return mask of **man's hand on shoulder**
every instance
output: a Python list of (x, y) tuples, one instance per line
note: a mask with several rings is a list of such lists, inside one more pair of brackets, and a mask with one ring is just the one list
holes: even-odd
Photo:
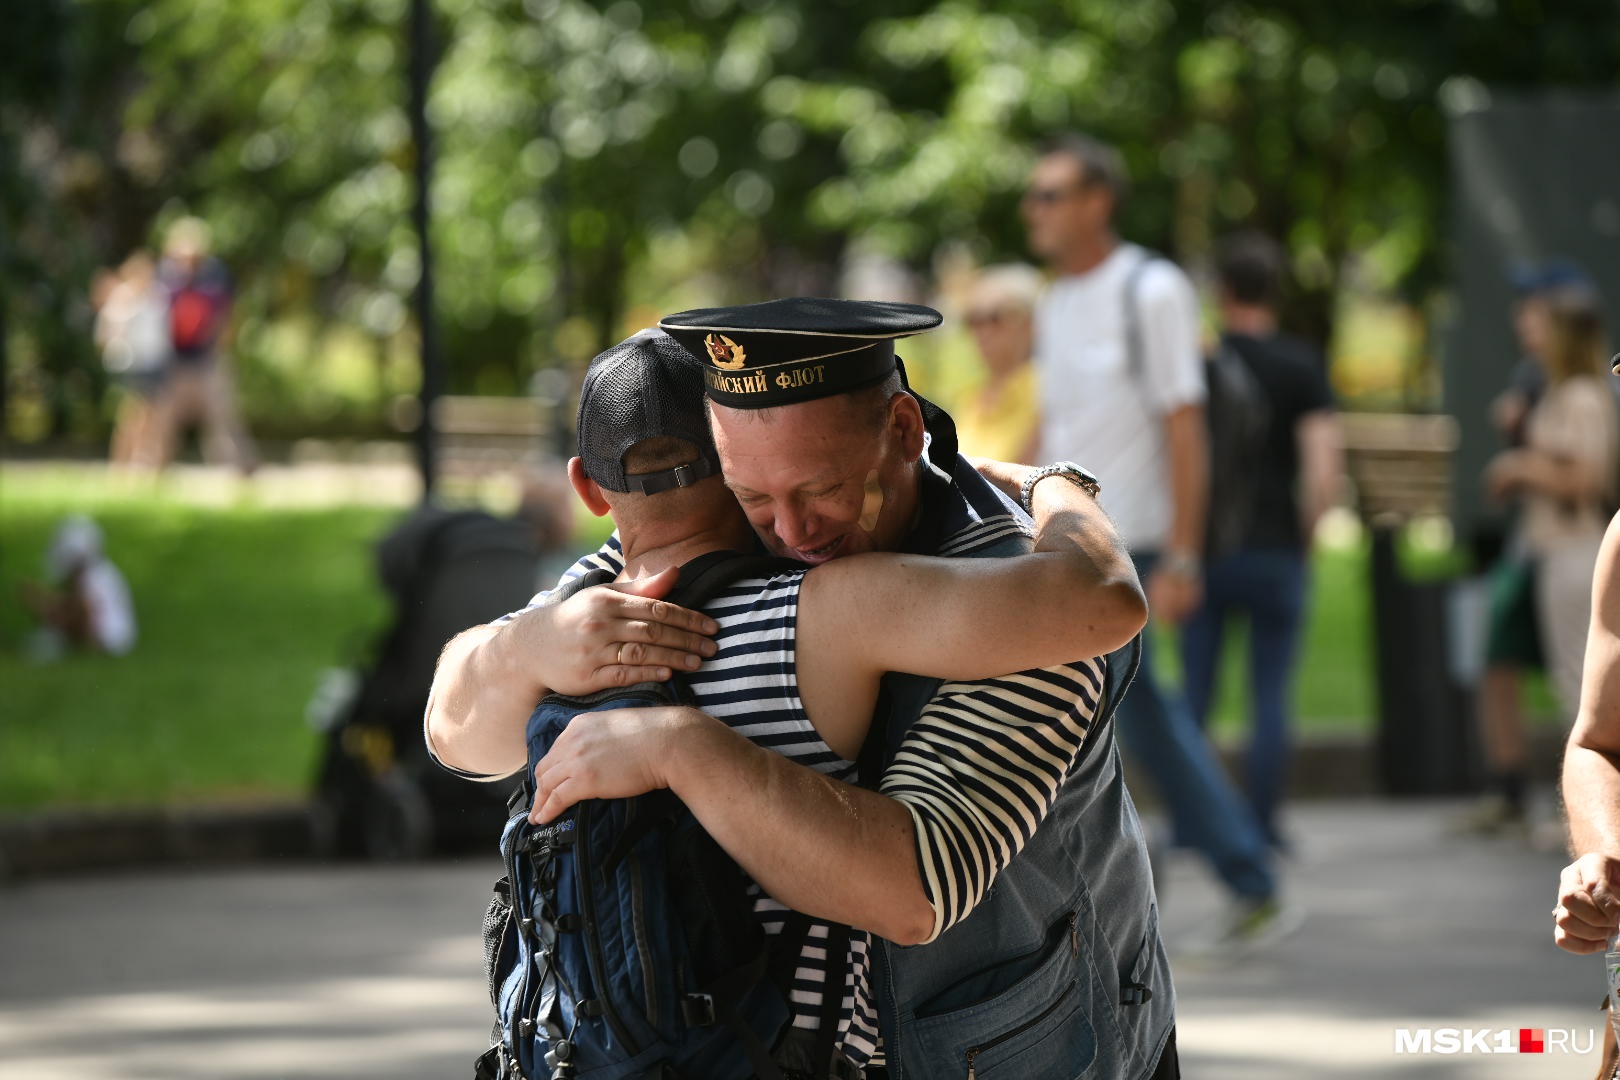
[(540, 682), (551, 691), (574, 695), (669, 678), (673, 670), (693, 671), (717, 649), (710, 637), (719, 629), (711, 618), (661, 600), (675, 584), (678, 574), (672, 569), (645, 578), (585, 589), (556, 604), (536, 608), (515, 620), (512, 628), (520, 654), (539, 666)]
[(1582, 855), (1562, 870), (1556, 908), (1553, 912), (1555, 920), (1555, 943), (1565, 951), (1583, 955), (1604, 951), (1620, 924), (1620, 858), (1595, 852)]

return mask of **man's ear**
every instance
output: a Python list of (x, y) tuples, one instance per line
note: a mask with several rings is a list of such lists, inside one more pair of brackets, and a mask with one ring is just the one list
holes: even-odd
[(579, 499), (592, 514), (599, 517), (607, 515), (610, 511), (610, 507), (599, 485), (588, 477), (584, 471), (582, 459), (578, 456), (570, 458), (567, 468), (569, 481)]
[(903, 391), (894, 395), (889, 402), (888, 428), (908, 462), (916, 462), (923, 454), (925, 429), (920, 404), (911, 393)]

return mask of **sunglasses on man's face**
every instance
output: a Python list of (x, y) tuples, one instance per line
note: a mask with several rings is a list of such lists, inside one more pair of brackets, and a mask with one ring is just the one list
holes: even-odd
[(1011, 321), (1012, 313), (1009, 309), (1002, 307), (995, 308), (974, 310), (967, 313), (965, 321), (970, 328), (975, 329), (1001, 326)]
[(1079, 193), (1086, 186), (1082, 184), (1070, 184), (1070, 185), (1046, 187), (1032, 187), (1023, 194), (1023, 202), (1028, 205), (1047, 207), (1053, 206)]

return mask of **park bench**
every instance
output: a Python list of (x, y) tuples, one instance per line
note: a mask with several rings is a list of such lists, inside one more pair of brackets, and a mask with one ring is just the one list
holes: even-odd
[(1452, 457), (1459, 444), (1459, 427), (1454, 417), (1443, 415), (1381, 414), (1346, 412), (1343, 418), (1347, 471), (1354, 487), (1357, 509), (1363, 521), (1371, 527), (1385, 527), (1424, 517), (1449, 517), (1452, 506)]

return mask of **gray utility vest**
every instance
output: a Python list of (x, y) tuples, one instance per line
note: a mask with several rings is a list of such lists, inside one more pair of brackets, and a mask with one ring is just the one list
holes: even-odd
[[(1111, 713), (1135, 669), (1136, 643), (1109, 657), (1107, 698), (1091, 726), (1083, 752), (1027, 846), (999, 874), (976, 909), (929, 944), (907, 947), (875, 940), (874, 981), (889, 1071), (893, 1080), (936, 1080), (966, 1076), (981, 1080), (1132, 1080), (1150, 1075), (1174, 1023), (1174, 989), (1160, 931), (1144, 835), (1123, 779)], [(957, 457), (950, 481), (933, 469), (925, 473), (923, 517), (907, 549), (927, 553), (978, 518), (1021, 513)], [(941, 681), (891, 673), (883, 682), (887, 703), (885, 762), (892, 759), (908, 729), (940, 686)], [(1029, 551), (1028, 538), (1008, 536), (962, 554), (967, 557), (1004, 557)]]

